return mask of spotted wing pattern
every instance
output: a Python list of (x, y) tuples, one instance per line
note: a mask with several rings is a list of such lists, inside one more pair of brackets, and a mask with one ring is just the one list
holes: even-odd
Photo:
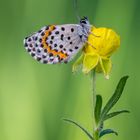
[(81, 39), (81, 36), (79, 36), (78, 31), (79, 25), (77, 24), (66, 24), (64, 25), (56, 25), (58, 26), (52, 25), (43, 27), (42, 29), (30, 36), (25, 38), (24, 41), (24, 45), (26, 49), (33, 58), (42, 63), (50, 64), (61, 63), (65, 62), (66, 63), (70, 61), (77, 53), (83, 46), (84, 44)]

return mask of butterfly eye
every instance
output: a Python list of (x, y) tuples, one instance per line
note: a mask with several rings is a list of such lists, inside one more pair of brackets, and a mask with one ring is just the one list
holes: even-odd
[(80, 23), (85, 24), (86, 24), (86, 21), (85, 20), (81, 20)]

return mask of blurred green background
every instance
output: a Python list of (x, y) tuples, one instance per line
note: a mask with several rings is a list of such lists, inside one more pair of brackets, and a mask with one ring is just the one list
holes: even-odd
[[(68, 117), (80, 122), (84, 126), (90, 130), (92, 130), (92, 123), (91, 92), (91, 82), (89, 76), (86, 76), (81, 73), (76, 74), (72, 74), (71, 68), (74, 61), (66, 65), (44, 65), (37, 62), (30, 57), (23, 47), (23, 38), (33, 32), (36, 31), (45, 25), (52, 24), (77, 23), (77, 22), (73, 8), (73, 0), (0, 0), (0, 139), (5, 140), (84, 140), (88, 139), (82, 131), (61, 121), (62, 117)], [(140, 140), (140, 107), (140, 97), (139, 93), (140, 89), (140, 76), (139, 78), (140, 66), (139, 62), (140, 58), (140, 0), (79, 0), (78, 3), (80, 14), (84, 16), (88, 16), (92, 24), (98, 27), (109, 27), (114, 29), (121, 37), (121, 48), (112, 56), (113, 64), (113, 69), (109, 80), (104, 79), (103, 75), (97, 75), (97, 92), (102, 95), (105, 103), (114, 90), (117, 83), (121, 76), (126, 75), (130, 75), (128, 82), (123, 95), (117, 106), (113, 109), (121, 109), (123, 108), (131, 110), (131, 114), (125, 114), (119, 117), (114, 118), (110, 121), (106, 121), (106, 126), (118, 131), (119, 137), (113, 135), (104, 137), (103, 140), (113, 139), (114, 140), (133, 140), (131, 139)]]

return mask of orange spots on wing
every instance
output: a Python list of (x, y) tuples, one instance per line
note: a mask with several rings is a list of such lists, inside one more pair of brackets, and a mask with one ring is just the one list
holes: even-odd
[(55, 25), (51, 25), (51, 27), (50, 25), (48, 30), (46, 30), (45, 34), (42, 39), (42, 43), (44, 47), (44, 49), (47, 49), (47, 52), (50, 53), (51, 53), (55, 56), (59, 56), (61, 60), (61, 57), (63, 59), (67, 58), (68, 55), (62, 52), (63, 51), (58, 51), (51, 49), (51, 47), (47, 44), (46, 40), (51, 33), (52, 31), (56, 29)]
[(59, 56), (59, 57), (64, 59), (65, 57), (66, 59), (68, 55), (60, 51), (61, 52), (58, 52), (54, 50), (50, 50), (49, 54), (50, 53), (51, 53), (55, 56)]
[(58, 56), (59, 54), (60, 58), (64, 58), (62, 59), (67, 58), (67, 54), (65, 54), (61, 52), (59, 52)]

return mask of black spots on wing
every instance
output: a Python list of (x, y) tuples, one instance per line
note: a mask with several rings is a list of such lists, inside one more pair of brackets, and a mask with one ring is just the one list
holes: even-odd
[(39, 49), (36, 50), (38, 51), (36, 52), (41, 53), (41, 50)]
[(60, 61), (63, 61), (65, 59), (61, 58)]
[(35, 55), (35, 53), (31, 53), (31, 56), (34, 57)]
[(45, 30), (49, 30), (49, 26), (46, 26)]
[(34, 48), (31, 50), (34, 52), (37, 50)]
[(75, 45), (75, 49), (78, 49), (80, 47), (76, 46)]
[(59, 31), (56, 31), (55, 34), (58, 35), (59, 33)]
[(58, 47), (63, 48), (63, 45), (62, 44)]
[(61, 30), (64, 31), (65, 31), (65, 27), (61, 27)]
[(38, 39), (37, 35), (34, 39), (36, 42)]
[(44, 49), (44, 52), (47, 53), (47, 49)]
[(53, 44), (53, 41), (51, 39), (50, 44)]
[(36, 42), (35, 47), (38, 47), (38, 44)]
[(25, 40), (29, 39), (27, 38), (29, 37), (25, 37)]
[(57, 57), (60, 63), (60, 59), (61, 59), (59, 55), (57, 55)]
[(42, 41), (41, 37), (39, 40), (40, 44)]
[(47, 56), (46, 55), (42, 55), (42, 58), (46, 58)]
[(82, 39), (82, 35), (79, 35), (80, 39)]
[(38, 33), (41, 33), (42, 31), (43, 30), (39, 30)]
[(46, 43), (48, 39), (48, 38), (46, 36), (45, 41)]
[(31, 52), (31, 49), (29, 48), (26, 50), (29, 52)]
[(45, 46), (42, 44), (39, 46), (42, 48)]
[(46, 42), (47, 47), (48, 45), (48, 43)]
[(54, 55), (51, 53), (48, 55), (51, 57)]
[(63, 42), (64, 37), (64, 33), (63, 35), (62, 33), (60, 38)]
[(53, 33), (50, 31), (49, 34), (49, 36)]
[(50, 50), (52, 50), (52, 48), (53, 47), (49, 46)]
[(29, 47), (32, 48), (33, 46), (33, 44), (30, 44)]
[(33, 40), (30, 38), (28, 38), (28, 42), (31, 42)]
[(55, 58), (50, 58), (50, 62), (52, 62), (54, 59)]
[(71, 49), (68, 50), (71, 52), (73, 52), (73, 50)]
[(56, 52), (58, 52), (58, 50), (56, 49), (53, 50)]
[(43, 63), (46, 64), (49, 62), (46, 60), (44, 60)]
[(71, 32), (74, 32), (74, 28), (71, 28)]
[(42, 31), (41, 36), (44, 36), (46, 34), (43, 32)]
[(74, 43), (71, 41), (70, 44), (71, 45)]
[(64, 53), (64, 51), (62, 50), (59, 52)]
[(27, 42), (23, 45), (26, 47), (28, 46)]
[(70, 40), (72, 38), (70, 36), (66, 39)]
[(57, 47), (57, 44), (55, 42), (54, 47)]
[(41, 59), (41, 57), (37, 57), (37, 61), (40, 61)]
[(54, 36), (51, 36), (52, 41), (54, 38)]
[(66, 60), (63, 62), (66, 64), (69, 62)]

